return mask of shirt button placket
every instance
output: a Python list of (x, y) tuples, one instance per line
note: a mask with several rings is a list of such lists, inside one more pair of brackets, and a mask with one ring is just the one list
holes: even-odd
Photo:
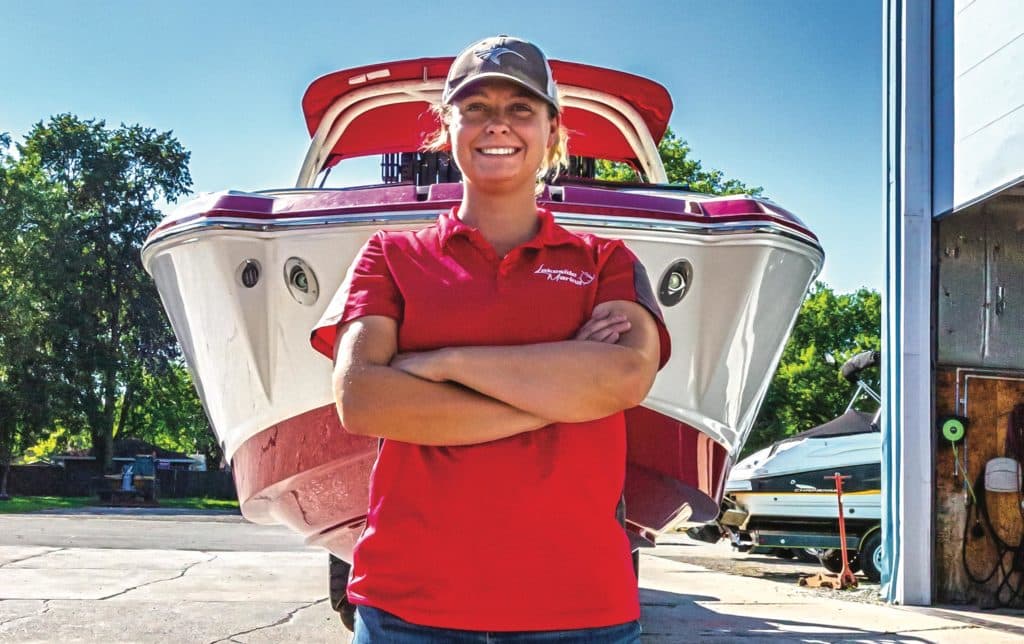
[(513, 271), (515, 267), (515, 263), (518, 259), (520, 253), (519, 249), (512, 249), (501, 261), (499, 265), (497, 280), (498, 291), (501, 292), (506, 288), (506, 283), (510, 275)]
[(505, 279), (507, 275), (507, 265), (503, 260), (499, 265), (495, 281), (496, 287), (497, 292), (501, 293), (504, 289), (505, 285)]

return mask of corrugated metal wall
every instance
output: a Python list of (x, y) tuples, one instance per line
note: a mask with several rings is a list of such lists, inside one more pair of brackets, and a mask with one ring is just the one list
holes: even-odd
[(944, 219), (939, 224), (937, 315), (937, 357), (940, 364), (961, 366), (1018, 369), (1024, 367), (1024, 197), (1002, 194), (981, 204)]
[(1021, 180), (1024, 176), (1024, 3), (1013, 0), (955, 0), (954, 7), (953, 103), (954, 107), (953, 208), (960, 209)]

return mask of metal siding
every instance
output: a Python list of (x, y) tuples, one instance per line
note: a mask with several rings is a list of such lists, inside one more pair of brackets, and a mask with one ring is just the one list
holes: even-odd
[(955, 53), (954, 58), (954, 154), (953, 193), (954, 209), (962, 208), (995, 191), (1024, 177), (1024, 54), (1024, 4), (999, 0), (978, 0), (958, 8), (954, 24)]
[(937, 314), (937, 357), (939, 364), (980, 365), (983, 360), (986, 251), (985, 221), (978, 209), (944, 219), (939, 223)]
[[(989, 332), (984, 363), (987, 367), (1018, 369), (1024, 364), (1024, 199), (1004, 197), (988, 208), (990, 218), (988, 223), (991, 273), (988, 296)], [(1001, 286), (1003, 290), (1003, 304), (999, 305), (998, 290)]]
[(968, 367), (1018, 369), (1024, 362), (1024, 196), (1003, 195), (939, 221), (937, 316), (937, 359), (940, 364)]
[(932, 191), (932, 215), (939, 216), (953, 211), (954, 135), (954, 14), (952, 0), (935, 0), (935, 11), (932, 41), (933, 134)]
[(954, 12), (959, 13), (972, 4), (977, 0), (955, 0), (954, 7)]
[(1022, 33), (1020, 18), (1024, 15), (1023, 8), (1019, 0), (976, 0), (968, 5), (957, 9), (955, 16), (956, 29), (964, 38), (958, 39), (956, 50), (956, 74), (959, 76), (995, 53)]

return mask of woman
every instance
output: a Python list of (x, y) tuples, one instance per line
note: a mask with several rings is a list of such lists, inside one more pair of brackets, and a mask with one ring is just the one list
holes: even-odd
[(565, 157), (565, 141), (557, 94), (545, 56), (534, 44), (502, 35), (469, 46), (452, 64), (438, 110), (442, 125), (433, 145), (449, 147), (465, 181), (462, 203), (432, 226), (416, 232), (376, 233), (364, 247), (314, 334), (314, 346), (334, 346), (334, 388), (341, 422), (349, 432), (383, 438), (372, 476), (367, 525), (355, 549), (348, 599), (358, 606), (355, 642), (550, 641), (556, 631), (569, 642), (638, 642), (639, 601), (628, 539), (615, 514), (625, 479), (625, 431), (622, 410), (641, 403), (668, 354), (668, 338), (643, 269), (622, 243), (565, 231), (535, 201), (542, 178)]

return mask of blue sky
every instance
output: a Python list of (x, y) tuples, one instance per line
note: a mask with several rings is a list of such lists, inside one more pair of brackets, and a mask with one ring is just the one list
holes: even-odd
[(618, 2), (445, 2), (441, 3), (308, 2), (72, 2), (0, 0), (0, 23), (4, 30), (3, 88), (0, 92), (0, 129), (20, 140), (35, 122), (61, 112), (172, 131), (192, 154), (191, 171), (196, 191), (293, 186), (308, 140), (298, 102), (314, 78), (338, 69), (419, 56), (453, 55), (475, 39), (498, 33), (515, 34), (537, 42), (551, 57), (620, 69), (656, 80), (668, 89), (676, 103), (671, 125), (706, 166), (765, 189), (765, 194), (802, 218), (819, 236), (828, 256), (822, 278), (839, 291), (882, 287), (884, 270), (881, 126), (881, 3), (876, 0), (806, 0)]

